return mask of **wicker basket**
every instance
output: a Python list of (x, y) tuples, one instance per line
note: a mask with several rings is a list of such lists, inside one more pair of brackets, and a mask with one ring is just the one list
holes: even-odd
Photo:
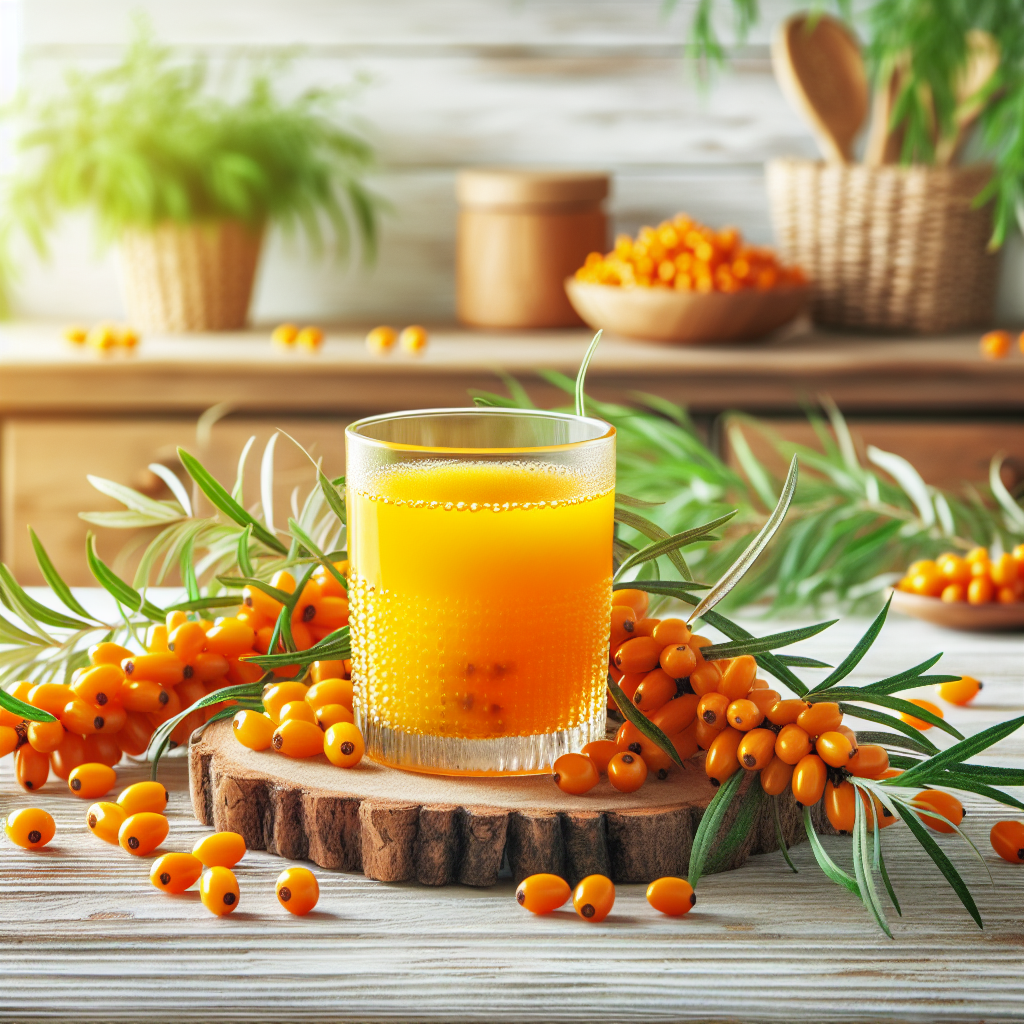
[(223, 221), (196, 225), (163, 224), (151, 231), (137, 230), (126, 231), (120, 238), (119, 249), (121, 271), (128, 316), (132, 325), (143, 330), (170, 332), (230, 330), (245, 326), (263, 234), (237, 222)]
[(998, 255), (986, 251), (992, 227), (991, 209), (971, 207), (992, 172), (983, 166), (936, 168), (923, 166), (870, 168), (862, 165), (830, 165), (799, 159), (780, 159), (767, 164), (767, 183), (772, 219), (780, 252), (786, 261), (799, 264), (813, 280), (812, 316), (819, 324), (839, 327), (935, 333), (985, 325), (992, 320), (998, 273)]

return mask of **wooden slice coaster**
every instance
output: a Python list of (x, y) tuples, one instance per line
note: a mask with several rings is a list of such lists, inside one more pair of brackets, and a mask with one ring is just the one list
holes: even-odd
[[(384, 881), (416, 880), (427, 885), (463, 884), (486, 887), (495, 883), (506, 855), (515, 881), (537, 872), (557, 873), (571, 884), (592, 873), (606, 874), (616, 882), (646, 882), (668, 875), (686, 875), (693, 838), (701, 816), (715, 793), (698, 760), (672, 772), (667, 780), (650, 780), (634, 794), (617, 793), (605, 779), (585, 796), (565, 795), (548, 776), (485, 778), (435, 776), (402, 771), (365, 761), (350, 771), (332, 766), (323, 756), (294, 761), (271, 751), (253, 752), (234, 740), (230, 720), (211, 725), (190, 747), (190, 787), (195, 816), (207, 826), (242, 833), (248, 847), (334, 869), (363, 872), (367, 877)], [(744, 843), (718, 871), (739, 867), (750, 855), (778, 849), (771, 803), (764, 801)], [(798, 808), (788, 791), (779, 801), (783, 834), (789, 846), (806, 840)], [(820, 831), (830, 828), (815, 818)]]

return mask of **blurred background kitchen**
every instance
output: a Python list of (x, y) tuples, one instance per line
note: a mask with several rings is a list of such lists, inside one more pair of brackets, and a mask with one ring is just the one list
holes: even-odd
[[(832, 399), (851, 424), (854, 457), (886, 484), (913, 527), (836, 586), (839, 597), (875, 592), (908, 559), (972, 541), (1011, 547), (1020, 524), (992, 490), (992, 467), (1008, 497), (1019, 494), (1024, 474), (1024, 356), (1013, 328), (1024, 319), (1024, 258), (1009, 179), (1021, 139), (1002, 135), (1001, 207), (970, 208), (987, 176), (967, 182), (939, 167), (894, 194), (886, 177), (902, 154), (931, 169), (941, 149), (954, 167), (990, 159), (960, 94), (973, 27), (1007, 28), (985, 3), (944, 54), (920, 24), (921, 58), (878, 17), (887, 0), (856, 4), (859, 38), (882, 47), (864, 57), (813, 24), (780, 51), (780, 25), (799, 5), (769, 0), (744, 40), (737, 43), (732, 3), (689, 0), (229, 0), (219, 3), (120, 0), (0, 0), (0, 84), (4, 100), (28, 103), (3, 129), (3, 163), (22, 183), (6, 200), (8, 322), (0, 326), (0, 541), (3, 559), (24, 583), (41, 582), (26, 529), (33, 524), (69, 582), (87, 584), (81, 511), (123, 508), (91, 487), (85, 474), (121, 482), (161, 501), (171, 496), (154, 463), (181, 475), (175, 444), (196, 449), (229, 487), (246, 438), (258, 437), (246, 499), (257, 501), (258, 454), (276, 428), (285, 428), (343, 473), (343, 425), (358, 415), (403, 407), (468, 404), (470, 388), (507, 393), (495, 370), (513, 373), (539, 405), (566, 401), (542, 368), (573, 374), (594, 327), (612, 327), (590, 373), (595, 397), (635, 404), (638, 390), (686, 407), (698, 442), (724, 467), (694, 489), (699, 471), (680, 457), (672, 471), (690, 495), (666, 519), (712, 504), (734, 505), (740, 479), (755, 523), (792, 442), (818, 444), (805, 407)], [(314, 113), (340, 128), (343, 158), (274, 168), (264, 178), (271, 193), (290, 196), (278, 218), (271, 198), (246, 207), (257, 243), (222, 241), (202, 251), (145, 237), (161, 224), (130, 225), (139, 194), (118, 211), (117, 190), (145, 189), (129, 167), (105, 181), (76, 163), (64, 90), (72, 68), (89, 75), (119, 65), (140, 30), (171, 50), (170, 66), (199, 57), (208, 61), (208, 94), (231, 105), (243, 101), (251, 74), (265, 72), (286, 109), (306, 90), (345, 90)], [(587, 256), (683, 213), (716, 232), (731, 225), (753, 246), (777, 246), (780, 265), (798, 264), (809, 283), (793, 310), (740, 309), (760, 288), (717, 277), (703, 300), (694, 286), (630, 287), (594, 271), (570, 309), (561, 284)], [(976, 89), (980, 105), (1021, 87), (1021, 53), (996, 45), (993, 69)], [(423, 324), (429, 341), (418, 353), (363, 342), (369, 329)], [(309, 476), (304, 455), (283, 442), (277, 446), (276, 486), (285, 500)], [(707, 10), (725, 48), (720, 68), (689, 53)], [(946, 519), (936, 487), (990, 508), (982, 523)], [(282, 323), (321, 328), (306, 347), (273, 344), (270, 332)], [(850, 179), (826, 137), (853, 123)], [(544, 276), (564, 310), (525, 308)], [(595, 248), (572, 225), (586, 207), (604, 242)], [(914, 75), (938, 66), (946, 81), (926, 97)], [(52, 140), (19, 155), (17, 138), (34, 127)], [(341, 197), (336, 209), (318, 201), (319, 171)], [(904, 458), (917, 472), (870, 458), (869, 445)], [(210, 210), (186, 203), (178, 221), (210, 223)], [(859, 476), (844, 500), (871, 504), (871, 488)], [(127, 536), (103, 530), (99, 546), (113, 558)], [(913, 140), (930, 108), (937, 128), (923, 147)], [(777, 164), (770, 204), (765, 163), (790, 157), (804, 163)], [(75, 326), (88, 333), (97, 344), (73, 345), (64, 334)], [(998, 255), (985, 250), (995, 226), (1006, 232)], [(512, 173), (461, 179), (458, 173), (483, 167)], [(42, 149), (54, 160), (47, 175), (35, 171)], [(537, 168), (563, 173), (552, 179), (516, 175)], [(244, 273), (259, 258), (250, 303)], [(979, 339), (996, 328), (1008, 331), (980, 350)], [(879, 527), (869, 516), (849, 536)], [(671, 320), (670, 338), (650, 341)]]

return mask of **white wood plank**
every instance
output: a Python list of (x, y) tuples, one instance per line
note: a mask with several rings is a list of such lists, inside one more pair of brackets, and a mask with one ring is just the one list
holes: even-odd
[[(381, 884), (354, 875), (317, 870), (322, 896), (316, 912), (305, 919), (290, 918), (275, 904), (273, 882), (284, 863), (268, 854), (248, 853), (239, 866), (240, 910), (227, 919), (213, 919), (193, 894), (166, 898), (147, 883), (147, 866), (88, 836), (82, 822), (86, 805), (51, 783), (34, 800), (54, 812), (59, 832), (50, 851), (34, 854), (3, 846), (4, 883), (0, 896), (0, 1017), (22, 1021), (451, 1021), (602, 1021), (797, 1020), (926, 1022), (1019, 1020), (1024, 981), (1020, 973), (1024, 871), (996, 859), (986, 837), (993, 821), (1013, 814), (979, 798), (967, 798), (966, 830), (976, 841), (996, 883), (949, 836), (937, 839), (966, 875), (986, 922), (979, 932), (902, 825), (884, 832), (888, 862), (905, 914), (892, 920), (895, 942), (881, 936), (857, 901), (822, 877), (805, 844), (792, 851), (801, 874), (791, 875), (778, 853), (752, 859), (741, 870), (701, 880), (695, 911), (678, 921), (653, 913), (640, 886), (620, 886), (613, 915), (601, 926), (585, 925), (569, 911), (535, 919), (515, 905), (510, 880), (486, 890)], [(851, 680), (860, 684), (945, 649), (942, 667), (983, 677), (987, 687), (973, 708), (946, 708), (949, 718), (968, 734), (1024, 710), (1022, 638), (951, 633), (895, 616)], [(172, 789), (170, 849), (187, 849), (204, 831), (189, 814), (181, 759), (167, 764), (165, 778)], [(854, 618), (803, 644), (801, 650), (834, 661), (854, 642), (867, 623)], [(990, 763), (1024, 764), (1024, 736), (1000, 743), (986, 758)], [(0, 813), (29, 802), (13, 785), (7, 760), (0, 772)], [(846, 858), (849, 839), (825, 840), (834, 857)], [(121, 783), (143, 777), (143, 768), (121, 768)]]

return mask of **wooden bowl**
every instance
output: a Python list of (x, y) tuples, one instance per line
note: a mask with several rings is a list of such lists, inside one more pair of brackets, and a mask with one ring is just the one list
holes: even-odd
[(642, 340), (680, 344), (738, 341), (760, 338), (790, 322), (802, 311), (809, 297), (809, 285), (786, 286), (764, 291), (750, 289), (731, 293), (701, 293), (663, 288), (623, 287), (582, 282), (574, 278), (566, 278), (565, 287), (570, 300), (580, 317), (591, 327)]
[(1006, 604), (992, 603), (981, 605), (971, 605), (965, 602), (947, 603), (935, 597), (927, 597), (892, 589), (892, 607), (905, 614), (947, 628), (976, 632), (1017, 631), (1024, 630), (1024, 602)]

